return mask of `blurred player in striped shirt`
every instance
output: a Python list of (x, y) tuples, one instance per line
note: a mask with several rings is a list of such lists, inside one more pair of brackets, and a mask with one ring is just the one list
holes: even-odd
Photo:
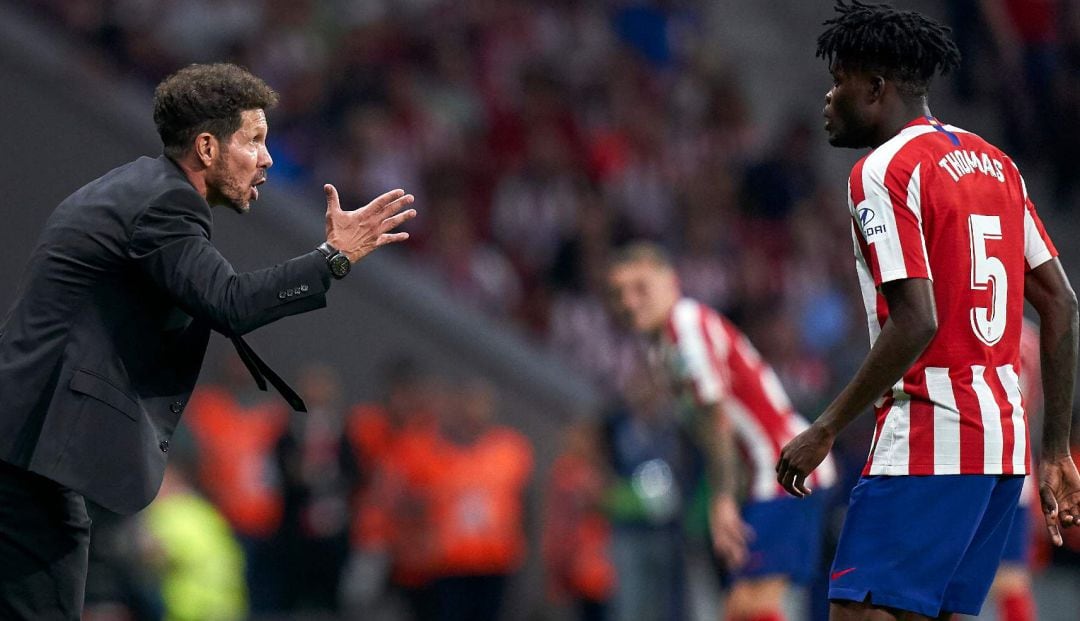
[(814, 423), (785, 447), (777, 467), (778, 480), (795, 496), (806, 495), (804, 481), (830, 448), (836, 434), (873, 402), (878, 424), (862, 479), (854, 488), (830, 578), (832, 619), (947, 618), (951, 613), (978, 614), (993, 579), (1031, 460), (1024, 403), (1018, 377), (1023, 304), (1026, 297), (1040, 316), (1045, 419), (1039, 466), (1040, 493), (1050, 537), (1060, 546), (1060, 530), (1080, 522), (1080, 479), (1068, 446), (1077, 343), (1076, 298), (1012, 159), (976, 135), (939, 121), (931, 115), (926, 98), (931, 77), (957, 67), (960, 55), (944, 27), (918, 13), (877, 5), (837, 0), (837, 13), (818, 40), (818, 55), (827, 59), (834, 82), (825, 99), (825, 129), (832, 146), (874, 149), (854, 166), (848, 184), (857, 270), (870, 325), (871, 351), (849, 384)]
[[(736, 327), (711, 308), (682, 295), (678, 278), (669, 258), (657, 245), (636, 242), (620, 250), (614, 258), (607, 278), (612, 305), (623, 323), (649, 339), (650, 367), (662, 375), (680, 398), (685, 423), (708, 459), (711, 490), (710, 525), (715, 551), (732, 575), (733, 583), (726, 605), (726, 618), (747, 621), (781, 621), (783, 596), (791, 582), (806, 583), (817, 566), (820, 554), (823, 505), (818, 501), (809, 508), (785, 494), (775, 479), (774, 467), (781, 447), (809, 424), (794, 411), (774, 371)], [(813, 486), (827, 488), (835, 481), (835, 468), (827, 457), (810, 479)], [(745, 488), (739, 484), (739, 474), (745, 474)]]

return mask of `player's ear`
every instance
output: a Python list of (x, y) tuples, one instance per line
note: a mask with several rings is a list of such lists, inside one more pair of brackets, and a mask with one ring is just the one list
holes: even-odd
[(868, 98), (870, 102), (876, 102), (880, 100), (884, 94), (886, 82), (884, 76), (877, 74), (869, 74), (867, 78), (868, 82), (867, 89)]

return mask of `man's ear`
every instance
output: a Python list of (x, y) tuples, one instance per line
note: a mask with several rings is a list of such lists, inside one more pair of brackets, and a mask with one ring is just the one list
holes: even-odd
[(219, 154), (220, 150), (220, 146), (217, 139), (210, 132), (204, 132), (197, 135), (195, 139), (195, 154), (204, 167), (209, 167), (213, 161)]
[(870, 102), (878, 102), (884, 95), (886, 84), (885, 76), (874, 74), (869, 76), (868, 81), (867, 95)]

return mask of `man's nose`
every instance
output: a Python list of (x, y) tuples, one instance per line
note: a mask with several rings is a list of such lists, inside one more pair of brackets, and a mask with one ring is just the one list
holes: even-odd
[(261, 167), (270, 168), (273, 164), (273, 160), (271, 156), (267, 147), (263, 146), (261, 150), (261, 156), (259, 159), (259, 164)]

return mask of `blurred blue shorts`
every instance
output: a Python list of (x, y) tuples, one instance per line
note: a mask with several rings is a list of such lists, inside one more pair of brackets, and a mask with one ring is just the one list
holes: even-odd
[(806, 584), (820, 569), (824, 534), (823, 527), (826, 496), (830, 490), (824, 489), (815, 489), (814, 493), (803, 499), (786, 496), (770, 500), (746, 503), (742, 510), (742, 518), (755, 532), (749, 544), (747, 564), (726, 576), (726, 582), (776, 575), (786, 576), (795, 584)]

